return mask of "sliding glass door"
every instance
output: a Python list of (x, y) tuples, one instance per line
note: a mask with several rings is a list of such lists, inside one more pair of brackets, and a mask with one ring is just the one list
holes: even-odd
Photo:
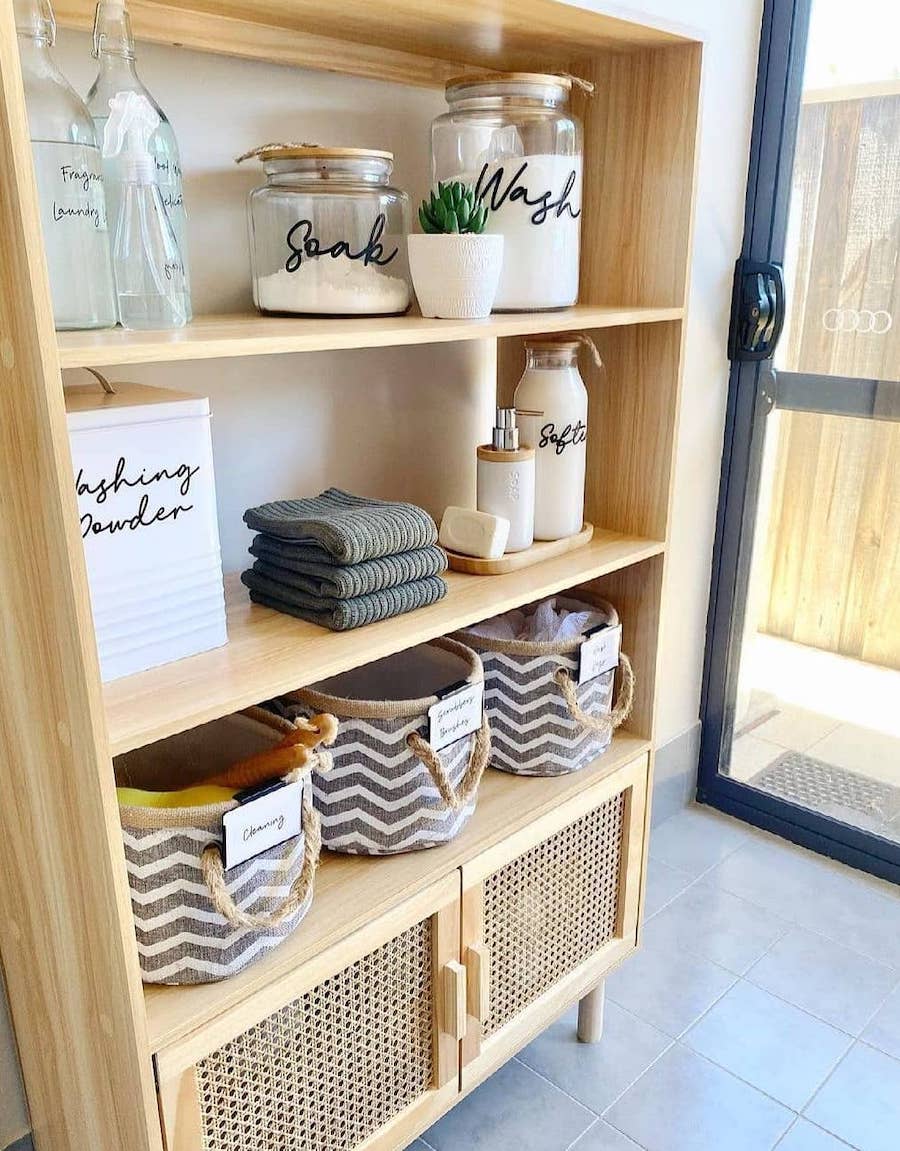
[(851, 7), (828, 0), (768, 0), (764, 19), (744, 247), (737, 269), (730, 349), (732, 367), (706, 665), (699, 798), (823, 851), (893, 879), (900, 879), (900, 51), (900, 5), (860, 0)]

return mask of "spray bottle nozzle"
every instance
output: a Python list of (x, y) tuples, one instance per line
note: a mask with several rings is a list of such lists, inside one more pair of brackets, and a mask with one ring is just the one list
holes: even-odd
[(156, 183), (156, 165), (149, 149), (149, 141), (160, 122), (160, 117), (145, 95), (132, 91), (118, 93), (109, 100), (110, 114), (104, 129), (103, 154), (106, 158), (122, 153), (124, 165), (122, 178), (127, 182)]

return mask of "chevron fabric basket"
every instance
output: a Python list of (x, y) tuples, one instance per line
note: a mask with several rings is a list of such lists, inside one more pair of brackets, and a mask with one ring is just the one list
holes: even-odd
[[(312, 803), (308, 776), (314, 765), (327, 766), (328, 753), (315, 753), (306, 767), (283, 778), (290, 781), (307, 777), (302, 798), (302, 834), (225, 872), (221, 852), (224, 813), (239, 805), (234, 801), (198, 807), (158, 808), (120, 805), (120, 815), (142, 978), (147, 983), (186, 984), (213, 982), (233, 975), (290, 935), (310, 909), (321, 841), (318, 818)], [(295, 725), (258, 708), (252, 708), (116, 758), (116, 778), (121, 785), (158, 790), (187, 787), (224, 770), (240, 759), (274, 747)]]
[(490, 754), (490, 737), (486, 719), (478, 732), (455, 741), (436, 754), (428, 742), (429, 710), (445, 687), (484, 680), (481, 662), (472, 649), (450, 639), (438, 639), (289, 695), (290, 704), (305, 715), (326, 711), (339, 718), (339, 732), (331, 749), (333, 764), (327, 773), (316, 771), (313, 776), (314, 800), (321, 819), (323, 845), (333, 851), (352, 854), (385, 855), (429, 848), (445, 843), (459, 834), (474, 812), (478, 787)]
[[(475, 649), (482, 656), (485, 678), (485, 710), (492, 737), (491, 767), (511, 773), (530, 776), (556, 776), (578, 771), (604, 752), (611, 742), (613, 732), (627, 718), (633, 704), (634, 680), (630, 659), (620, 652), (621, 687), (613, 707), (614, 669), (578, 686), (580, 649), (584, 635), (557, 642), (530, 641), (486, 638), (469, 628), (455, 633), (455, 638)], [(604, 600), (587, 603), (557, 596), (555, 605), (574, 611), (593, 611), (603, 614), (611, 627), (619, 623), (615, 609)]]

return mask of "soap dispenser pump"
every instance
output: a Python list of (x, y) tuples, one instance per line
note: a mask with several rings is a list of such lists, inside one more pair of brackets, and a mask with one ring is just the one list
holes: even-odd
[(529, 447), (520, 447), (515, 408), (497, 408), (491, 444), (479, 446), (477, 450), (477, 510), (509, 520), (510, 528), (506, 550), (510, 552), (524, 550), (533, 544), (534, 506), (535, 450)]

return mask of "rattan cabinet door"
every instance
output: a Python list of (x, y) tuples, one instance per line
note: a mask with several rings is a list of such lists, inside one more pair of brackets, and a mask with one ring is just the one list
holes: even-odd
[(160, 1108), (167, 1151), (384, 1151), (401, 1149), (452, 1103), (458, 1093), (460, 1040), (465, 1023), (465, 973), (460, 963), (460, 876), (457, 870), (428, 891), (325, 952), (157, 1057)]
[(463, 867), (463, 957), (467, 972), (467, 1024), (462, 1046), (462, 1086), (465, 1091), (505, 1061), (528, 1040), (598, 982), (609, 969), (636, 947), (643, 862), (649, 757), (643, 755), (560, 806), (552, 814)]

